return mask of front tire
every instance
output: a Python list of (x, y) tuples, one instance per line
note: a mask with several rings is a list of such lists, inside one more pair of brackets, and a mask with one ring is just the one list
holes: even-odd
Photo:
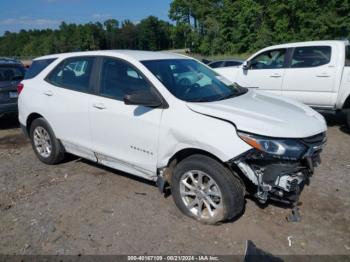
[(36, 118), (32, 123), (30, 127), (30, 133), (29, 131), (31, 143), (34, 151), (39, 160), (44, 163), (49, 165), (53, 165), (61, 162), (64, 158), (64, 151), (60, 143), (55, 136), (53, 131), (50, 126), (45, 119), (41, 118)]
[(175, 168), (171, 180), (171, 186), (173, 198), (176, 205), (184, 214), (201, 222), (207, 224), (215, 224), (219, 222), (231, 219), (241, 214), (245, 204), (244, 197), (244, 192), (241, 182), (227, 168), (217, 161), (207, 156), (201, 155), (193, 155), (181, 161)]

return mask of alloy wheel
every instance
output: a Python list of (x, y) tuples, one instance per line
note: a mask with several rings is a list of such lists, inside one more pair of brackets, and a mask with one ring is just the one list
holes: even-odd
[(33, 136), (34, 145), (36, 150), (39, 154), (41, 156), (44, 158), (46, 158), (50, 157), (52, 150), (52, 146), (51, 139), (49, 134), (43, 127), (39, 126), (34, 129)]
[(219, 187), (213, 178), (209, 175), (204, 172), (197, 170), (191, 170), (182, 175), (180, 182), (180, 193), (182, 200), (186, 207), (193, 215), (199, 219), (210, 219), (215, 217), (219, 215), (223, 212), (223, 199), (222, 194)]

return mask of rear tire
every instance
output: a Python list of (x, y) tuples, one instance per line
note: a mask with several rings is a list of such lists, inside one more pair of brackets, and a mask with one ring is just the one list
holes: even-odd
[(32, 146), (35, 153), (39, 160), (44, 163), (49, 165), (53, 165), (61, 162), (64, 158), (64, 151), (62, 146), (59, 141), (54, 134), (53, 130), (45, 119), (41, 118), (36, 118), (32, 123), (30, 127), (30, 131), (29, 133)]
[(219, 222), (231, 219), (242, 213), (245, 204), (244, 195), (244, 190), (239, 180), (225, 167), (220, 163), (212, 158), (202, 155), (193, 155), (181, 161), (175, 168), (171, 180), (171, 188), (174, 201), (177, 206), (184, 214), (201, 222), (207, 224), (215, 224)]

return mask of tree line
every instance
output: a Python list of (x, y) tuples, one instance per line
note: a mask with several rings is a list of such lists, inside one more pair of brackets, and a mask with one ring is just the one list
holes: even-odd
[(153, 16), (149, 16), (138, 23), (134, 23), (128, 20), (120, 21), (110, 19), (102, 23), (100, 22), (81, 24), (68, 23), (62, 22), (58, 29), (32, 30), (22, 30), (18, 33), (6, 32), (0, 39), (0, 56), (11, 56), (24, 57), (82, 50), (125, 49), (158, 50), (187, 48), (192, 52), (208, 55), (223, 54), (233, 54), (250, 52), (269, 45), (294, 41), (301, 41), (327, 39), (347, 39), (350, 35), (350, 0), (198, 0), (172, 0), (169, 11), (169, 17), (174, 23), (161, 20)]
[(174, 0), (170, 7), (169, 16), (179, 24), (186, 24), (191, 30), (189, 41), (193, 44), (195, 51), (203, 54), (238, 53), (250, 52), (274, 44), (296, 41), (335, 39), (347, 39), (350, 35), (350, 0), (344, 0), (195, 0)]
[(50, 29), (40, 30), (21, 30), (19, 33), (7, 32), (0, 38), (0, 56), (7, 56), (28, 57), (54, 53), (77, 51), (112, 49), (130, 49), (153, 50), (161, 50), (173, 47), (171, 36), (171, 31), (173, 27), (169, 22), (162, 21), (155, 17), (151, 16), (136, 24), (126, 20), (120, 23), (114, 19), (109, 19), (102, 23), (101, 22), (82, 24), (67, 23), (62, 22), (57, 30)]

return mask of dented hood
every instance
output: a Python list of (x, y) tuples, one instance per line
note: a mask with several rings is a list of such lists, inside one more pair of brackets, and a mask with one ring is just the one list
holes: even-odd
[(187, 106), (192, 110), (198, 113), (222, 119), (231, 122), (236, 126), (238, 130), (247, 132), (271, 137), (288, 138), (302, 138), (312, 136), (326, 131), (327, 127), (324, 118), (318, 113), (309, 107), (293, 100), (286, 98), (277, 96), (267, 93), (259, 93), (253, 90), (249, 90), (246, 94), (229, 99), (214, 102), (196, 103), (187, 103)]

